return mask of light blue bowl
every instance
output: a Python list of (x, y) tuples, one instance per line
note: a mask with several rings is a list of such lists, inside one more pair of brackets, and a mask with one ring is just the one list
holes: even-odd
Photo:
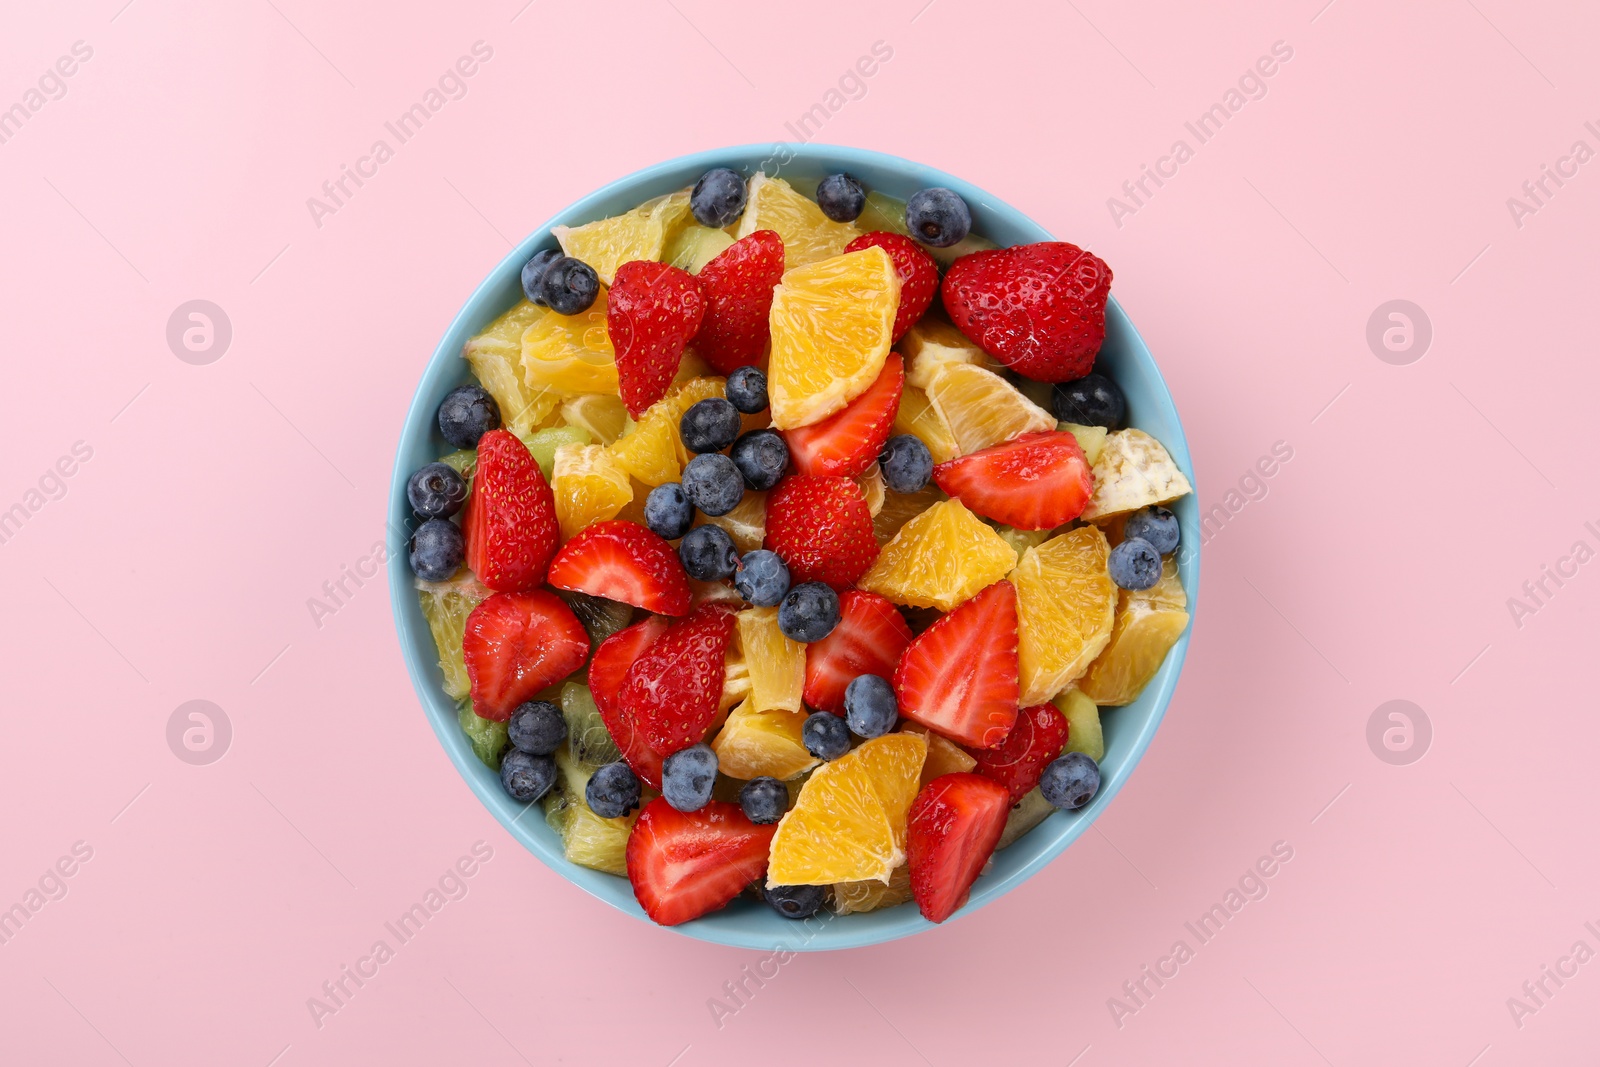
[[(404, 487), (410, 472), (452, 450), (436, 430), (435, 407), (449, 390), (472, 379), (461, 352), (464, 343), (521, 298), (520, 268), (537, 249), (556, 246), (548, 231), (557, 224), (577, 225), (623, 212), (650, 198), (689, 186), (707, 169), (724, 165), (747, 174), (761, 169), (793, 179), (816, 180), (829, 173), (847, 170), (872, 188), (903, 199), (921, 187), (945, 186), (961, 194), (972, 209), (974, 231), (1003, 246), (1054, 239), (1041, 226), (986, 192), (934, 168), (868, 150), (811, 144), (796, 146), (745, 146), (695, 154), (652, 166), (610, 184), (554, 215), (494, 268), (450, 324), (423, 375), (401, 431), (388, 509), (390, 592), (403, 655), (426, 716), (460, 774), (507, 831), (555, 871), (607, 903), (648, 923), (627, 880), (572, 864), (564, 858), (561, 842), (538, 811), (528, 812), (504, 793), (497, 776), (477, 759), (457, 723), (456, 707), (444, 694), (436, 649), (412, 585), (405, 540), (411, 517)], [(969, 903), (947, 923), (994, 901), (1048, 863), (1085, 832), (1121, 789), (1150, 743), (1176, 687), (1190, 638), (1186, 631), (1136, 703), (1102, 713), (1106, 746), (1100, 794), (1081, 812), (1054, 812), (1039, 826), (994, 857), (993, 868), (975, 883)], [(724, 909), (672, 929), (697, 939), (740, 948), (822, 950), (868, 946), (932, 929), (912, 904), (801, 925), (784, 919), (764, 905), (743, 896)], [(1169, 391), (1147, 347), (1113, 297), (1107, 311), (1107, 337), (1098, 361), (1127, 393), (1131, 423), (1160, 440), (1192, 483), (1194, 476), (1186, 439)], [(1197, 498), (1192, 494), (1172, 505), (1185, 533), (1178, 571), (1194, 614), (1199, 571)]]

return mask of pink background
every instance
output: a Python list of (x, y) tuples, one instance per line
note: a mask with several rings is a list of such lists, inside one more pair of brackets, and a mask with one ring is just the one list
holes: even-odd
[[(0, 108), (17, 101), (79, 40), (93, 53), (0, 149), (8, 374), (0, 510), (20, 502), (79, 440), (93, 452), (0, 548), (7, 603), (0, 908), (21, 900), (78, 841), (93, 855), (0, 951), (0, 1062), (81, 1064), (614, 1063), (985, 1063), (1001, 1052), (1043, 1063), (1570, 1064), (1593, 1052), (1600, 963), (1590, 962), (1519, 1020), (1506, 1003), (1600, 924), (1593, 693), (1573, 668), (1592, 661), (1600, 564), (1583, 567), (1518, 626), (1506, 602), (1581, 539), (1600, 548), (1593, 437), (1593, 308), (1600, 163), (1590, 162), (1519, 226), (1506, 201), (1600, 122), (1595, 13), (1582, 5), (1494, 0), (994, 3), (830, 0), (774, 7), (709, 0), (604, 5), (514, 0), (391, 8), (281, 0), (100, 0), (10, 7), (0, 39)], [(1087, 838), (1024, 887), (974, 916), (900, 944), (793, 960), (719, 1027), (706, 1002), (762, 958), (651, 929), (587, 897), (514, 845), (462, 784), (425, 724), (402, 666), (383, 584), (369, 581), (318, 627), (306, 603), (379, 542), (396, 434), (419, 373), (451, 315), (512, 241), (582, 193), (658, 159), (719, 145), (776, 140), (880, 39), (894, 54), (815, 138), (897, 153), (960, 173), (1105, 257), (1182, 410), (1208, 510), (1281, 440), (1294, 455), (1208, 542), (1194, 647), (1167, 722), (1130, 785)], [(306, 1004), (479, 839), (494, 850), (468, 887), (319, 1029)], [(305, 203), (481, 39), (493, 58), (335, 214), (315, 225)], [(1109, 1005), (1278, 841), (1294, 851), (1256, 900), (1119, 1026)], [(1278, 40), (1294, 50), (1253, 99), (1118, 226), (1105, 202), (1159, 157)], [(1426, 356), (1405, 367), (1379, 361), (1365, 339), (1369, 315), (1393, 298), (1420, 304), (1434, 328)], [(1434, 729), (1425, 759), (1391, 766), (1368, 748), (1367, 719), (1391, 698), (1420, 705)], [(234, 336), (220, 361), (191, 366), (167, 347), (167, 317), (192, 298), (222, 306)], [(232, 722), (231, 748), (209, 767), (180, 762), (165, 737), (175, 707), (212, 700)]]

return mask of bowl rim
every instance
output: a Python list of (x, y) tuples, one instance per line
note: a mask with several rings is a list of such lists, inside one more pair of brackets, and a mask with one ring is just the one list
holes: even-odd
[[(578, 866), (522, 819), (531, 809), (540, 813), (535, 823), (547, 833), (540, 804), (519, 805), (504, 793), (497, 776), (478, 760), (457, 721), (457, 709), (438, 686), (434, 657), (416, 653), (418, 633), (430, 651), (434, 643), (418, 605), (406, 551), (410, 510), (406, 497), (407, 452), (430, 433), (436, 403), (428, 389), (433, 378), (450, 378), (444, 368), (460, 358), (459, 344), (451, 343), (465, 329), (479, 330), (506, 308), (482, 320), (482, 307), (541, 245), (549, 244), (551, 227), (594, 219), (597, 206), (628, 192), (639, 202), (672, 190), (650, 188), (672, 173), (726, 165), (748, 174), (785, 155), (770, 177), (792, 163), (822, 163), (842, 169), (888, 169), (904, 174), (923, 187), (939, 184), (1037, 234), (1034, 240), (1057, 240), (1029, 216), (982, 189), (937, 168), (877, 150), (813, 143), (744, 144), (690, 153), (647, 166), (612, 181), (567, 205), (521, 240), (484, 276), (451, 320), (425, 364), (408, 406), (397, 444), (386, 511), (388, 584), (396, 633), (412, 685), (426, 717), (456, 770), (499, 824), (548, 867), (601, 901), (659, 930), (638, 905), (625, 878)], [(1151, 697), (1154, 706), (1135, 734), (1118, 773), (1107, 775), (1091, 804), (1067, 818), (1048, 818), (1013, 843), (1007, 851), (1030, 844), (1034, 853), (1008, 874), (990, 873), (974, 885), (969, 901), (942, 924), (929, 923), (909, 904), (879, 911), (871, 929), (854, 929), (835, 915), (819, 928), (773, 916), (772, 932), (746, 930), (744, 923), (718, 924), (718, 912), (666, 929), (701, 941), (745, 949), (816, 951), (866, 947), (945, 927), (1004, 896), (1052, 861), (1092, 826), (1134, 774), (1165, 717), (1184, 665), (1196, 618), (1202, 540), (1198, 522), (1183, 538), (1191, 550), (1177, 561), (1188, 603), (1189, 623), (1139, 700)], [(1198, 487), (1181, 418), (1155, 358), (1113, 294), (1107, 303), (1107, 326), (1125, 333), (1131, 357), (1148, 371), (1147, 396), (1174, 429), (1160, 441), (1191, 483), (1193, 506), (1198, 507)]]

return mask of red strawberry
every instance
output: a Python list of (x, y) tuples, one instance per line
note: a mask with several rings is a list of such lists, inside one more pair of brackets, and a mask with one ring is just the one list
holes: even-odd
[(737, 804), (713, 800), (694, 813), (679, 813), (660, 796), (645, 806), (630, 833), (626, 848), (626, 869), (637, 900), (648, 915), (660, 925), (676, 925), (723, 907), (754, 881), (765, 877), (770, 843), (777, 826), (759, 826), (749, 820)]
[(897, 668), (893, 681), (903, 716), (964, 745), (981, 750), (1002, 743), (1015, 722), (1019, 705), (1018, 638), (1015, 588), (1007, 580), (994, 583), (938, 620), (911, 641)]
[(667, 615), (685, 615), (690, 608), (691, 590), (677, 551), (666, 541), (643, 525), (625, 520), (609, 520), (590, 524), (559, 549), (549, 569), (548, 583), (558, 589), (581, 592)]
[(795, 584), (819, 580), (841, 591), (853, 585), (871, 566), (880, 550), (874, 534), (871, 515), (860, 487), (849, 478), (790, 475), (770, 492), (767, 502), (765, 545), (782, 557)]
[(958, 772), (936, 777), (919, 792), (908, 812), (906, 847), (912, 894), (924, 918), (935, 923), (942, 922), (966, 902), (971, 887), (995, 849), (1004, 828), (1012, 802), (1005, 787), (975, 773)]
[(608, 296), (607, 331), (614, 349), (620, 393), (630, 414), (636, 417), (664, 396), (678, 370), (683, 350), (699, 329), (705, 313), (705, 299), (695, 277), (678, 268), (657, 262), (631, 261), (618, 267)]
[(890, 353), (883, 370), (871, 386), (842, 410), (817, 423), (783, 432), (794, 468), (799, 474), (854, 478), (876, 461), (893, 428), (904, 385), (903, 361), (899, 354)]
[(928, 309), (940, 284), (937, 264), (913, 239), (893, 232), (874, 231), (852, 240), (844, 247), (846, 253), (870, 247), (880, 247), (891, 256), (901, 280), (900, 300), (893, 328), (893, 341), (897, 343)]
[(841, 620), (827, 637), (806, 647), (806, 667), (803, 694), (804, 705), (813, 709), (843, 714), (844, 689), (859, 675), (872, 674), (891, 680), (897, 664), (912, 639), (912, 632), (904, 618), (892, 603), (880, 595), (860, 590), (847, 590), (840, 595)]
[(699, 334), (695, 339), (695, 351), (723, 375), (741, 366), (757, 364), (763, 357), (769, 341), (769, 315), (774, 290), (784, 271), (784, 250), (781, 237), (773, 230), (758, 230), (735, 242), (703, 267), (697, 276), (706, 300), (706, 314)]
[(942, 463), (934, 468), (933, 479), (940, 488), (978, 514), (1022, 530), (1050, 529), (1076, 518), (1085, 509), (1093, 489), (1092, 471), (1073, 433), (1062, 431), (1042, 431), (1024, 434), (1006, 442)]
[(1105, 312), (1113, 273), (1098, 257), (1066, 242), (1045, 242), (972, 253), (958, 258), (946, 273), (942, 286), (944, 307), (961, 331), (991, 355), (1024, 376), (1041, 381), (1069, 381), (1089, 373), (1105, 335)]
[(1068, 721), (1054, 704), (1044, 703), (1020, 710), (1014, 725), (1001, 744), (993, 748), (974, 751), (973, 755), (977, 761), (976, 772), (1007, 787), (1014, 804), (1037, 785), (1045, 766), (1060, 755), (1068, 739)]
[(734, 614), (723, 604), (707, 604), (672, 625), (637, 658), (628, 670), (616, 698), (619, 714), (630, 717), (652, 749), (664, 756), (700, 742), (716, 716), (724, 680), (726, 650), (735, 625)]
[(588, 682), (591, 694), (607, 730), (621, 751), (625, 760), (640, 778), (653, 788), (660, 790), (662, 757), (648, 746), (632, 718), (618, 706), (617, 697), (629, 667), (668, 629), (669, 620), (654, 616), (610, 636), (596, 649), (588, 669)]
[(475, 713), (484, 718), (504, 722), (518, 705), (582, 667), (589, 651), (589, 636), (571, 609), (563, 601), (543, 589), (520, 593), (500, 593), (487, 598), (471, 611), (465, 623), (462, 645), (464, 661), (471, 685), (471, 700)]
[(525, 445), (510, 431), (497, 429), (484, 434), (479, 442), (471, 493), (463, 511), (461, 525), (464, 537), (467, 565), (484, 585), (499, 592), (520, 592), (543, 582), (559, 536), (553, 491)]

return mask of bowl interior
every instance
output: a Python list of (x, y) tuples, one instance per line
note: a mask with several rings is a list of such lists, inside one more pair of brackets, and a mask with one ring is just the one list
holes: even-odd
[[(520, 298), (520, 267), (537, 249), (555, 246), (549, 227), (559, 224), (577, 225), (624, 211), (649, 198), (686, 187), (712, 166), (727, 166), (747, 174), (762, 170), (802, 183), (842, 169), (856, 175), (869, 188), (903, 199), (919, 188), (938, 185), (956, 190), (972, 208), (974, 231), (1003, 246), (1053, 239), (1041, 226), (989, 194), (939, 170), (880, 153), (834, 146), (740, 146), (667, 161), (610, 184), (552, 217), (500, 263), (469, 298), (440, 341), (420, 381), (400, 436), (388, 510), (390, 593), (403, 654), (425, 714), (460, 774), (507, 831), (548, 865), (598, 898), (648, 923), (626, 880), (566, 861), (559, 837), (546, 825), (539, 805), (525, 806), (508, 798), (495, 775), (476, 758), (456, 721), (456, 707), (443, 693), (435, 646), (420, 609), (405, 552), (412, 521), (404, 484), (411, 471), (451, 451), (438, 432), (434, 417), (437, 404), (449, 390), (472, 379), (461, 346)], [(1042, 824), (996, 855), (992, 869), (975, 884), (970, 902), (947, 923), (996, 899), (1054, 858), (1084, 831), (1121, 789), (1148, 745), (1173, 694), (1190, 638), (1186, 631), (1136, 703), (1102, 712), (1106, 748), (1100, 793), (1082, 812), (1053, 812)], [(932, 928), (911, 905), (799, 924), (781, 918), (761, 903), (742, 897), (727, 908), (674, 928), (683, 934), (721, 944), (751, 948), (831, 949), (871, 945)], [(1113, 297), (1107, 311), (1107, 337), (1098, 361), (1128, 395), (1130, 422), (1160, 440), (1193, 483), (1194, 477), (1185, 437), (1169, 392), (1148, 349)], [(1197, 504), (1194, 493), (1172, 505), (1184, 531), (1178, 571), (1194, 614), (1199, 570)]]

